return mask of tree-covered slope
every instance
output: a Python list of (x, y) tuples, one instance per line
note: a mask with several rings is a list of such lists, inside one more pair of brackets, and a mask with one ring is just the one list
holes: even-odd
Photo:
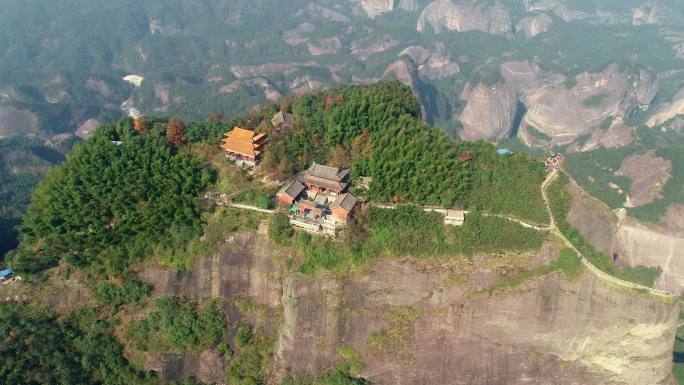
[(21, 247), (10, 256), (11, 265), (16, 269), (30, 271), (50, 266), (63, 257), (76, 267), (93, 265), (98, 269), (119, 275), (134, 261), (143, 260), (152, 247), (173, 233), (195, 234), (200, 230), (198, 196), (210, 180), (210, 173), (190, 157), (178, 152), (156, 128), (141, 134), (135, 134), (130, 120), (124, 120), (103, 128), (92, 138), (76, 148), (62, 165), (50, 172), (34, 193), (21, 228)]

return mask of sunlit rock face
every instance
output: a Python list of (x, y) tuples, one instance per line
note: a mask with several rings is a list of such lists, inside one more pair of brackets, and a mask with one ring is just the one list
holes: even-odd
[(316, 373), (340, 360), (338, 352), (341, 346), (351, 347), (358, 352), (365, 365), (360, 374), (375, 384), (409, 385), (418, 384), (507, 385), (528, 384), (532, 381), (575, 384), (671, 384), (671, 349), (678, 312), (677, 307), (610, 288), (586, 273), (578, 282), (570, 282), (556, 275), (532, 282), (516, 290), (478, 299), (469, 298), (467, 284), (444, 285), (450, 271), (436, 271), (398, 262), (389, 262), (378, 265), (363, 276), (347, 279), (287, 279), (283, 287), (283, 315), (275, 363), (277, 370)]
[(477, 30), (488, 33), (500, 35), (509, 35), (512, 31), (512, 25), (511, 18), (507, 10), (498, 1), (492, 4), (487, 2), (478, 2), (443, 0), (436, 0), (425, 7), (418, 20), (417, 29), (420, 32), (425, 32), (430, 27), (436, 34), (444, 30), (461, 32)]
[(515, 119), (517, 108), (517, 99), (514, 89), (507, 85), (501, 85), (489, 87), (481, 84), (471, 90), (468, 86), (461, 97), (468, 101), (459, 119), (463, 126), (459, 134), (463, 140), (476, 140), (483, 139), (496, 141), (510, 135)]
[(418, 9), (418, 7), (415, 0), (361, 0), (361, 6), (366, 15), (371, 18), (374, 18), (384, 13), (391, 12), (397, 9), (408, 11), (413, 11)]
[[(574, 282), (557, 273), (532, 279), (518, 286), (488, 295), (475, 295), (476, 290), (490, 286), (523, 264), (532, 269), (558, 256), (559, 246), (549, 243), (534, 255), (518, 256), (510, 260), (500, 256), (480, 256), (471, 262), (458, 259), (448, 261), (383, 260), (367, 267), (363, 272), (344, 276), (325, 275), (309, 278), (288, 271), (272, 257), (284, 253), (269, 241), (265, 232), (237, 234), (226, 240), (226, 246), (216, 254), (198, 257), (191, 272), (181, 273), (161, 268), (147, 268), (138, 275), (140, 279), (154, 286), (153, 297), (178, 294), (194, 299), (223, 297), (231, 337), (239, 326), (248, 323), (276, 336), (270, 379), (277, 383), (282, 375), (289, 373), (321, 374), (341, 361), (339, 352), (342, 347), (356, 351), (363, 366), (358, 374), (374, 384), (387, 385), (523, 385), (531, 382), (582, 385), (617, 384), (640, 385), (671, 384), (672, 347), (679, 310), (678, 306), (622, 289), (612, 288), (587, 272)], [(156, 370), (165, 381), (193, 375), (206, 382), (222, 382), (225, 362), (211, 350), (199, 354), (148, 356), (146, 368)], [(259, 311), (241, 313), (234, 303), (235, 299), (250, 301)]]
[(528, 39), (536, 36), (547, 31), (550, 27), (553, 19), (547, 14), (538, 14), (540, 15), (526, 17), (521, 20), (516, 26), (516, 32), (523, 33)]

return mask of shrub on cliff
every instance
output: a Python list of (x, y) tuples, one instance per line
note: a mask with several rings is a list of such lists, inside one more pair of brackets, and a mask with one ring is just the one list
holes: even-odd
[(128, 330), (128, 336), (136, 348), (143, 351), (148, 351), (161, 353), (172, 352), (182, 353), (187, 352), (193, 352), (197, 353), (211, 346), (223, 333), (226, 327), (225, 317), (218, 300), (209, 300), (199, 303), (192, 303), (183, 297), (171, 296), (156, 300), (153, 310), (145, 319), (134, 322)]
[(282, 213), (276, 213), (271, 219), (269, 229), (269, 235), (272, 240), (279, 244), (283, 244), (284, 243), (293, 236), (294, 232), (290, 224), (288, 216)]

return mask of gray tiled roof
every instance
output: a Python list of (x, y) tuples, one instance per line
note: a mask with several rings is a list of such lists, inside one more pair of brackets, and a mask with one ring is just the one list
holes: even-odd
[(309, 175), (338, 182), (342, 181), (346, 178), (349, 173), (349, 169), (340, 169), (340, 168), (317, 164), (314, 161), (307, 171)]
[(304, 191), (305, 187), (302, 183), (295, 179), (293, 179), (285, 185), (283, 187), (279, 192), (278, 195), (287, 195), (293, 198), (295, 198), (301, 194)]
[(356, 197), (349, 193), (345, 193), (338, 196), (331, 206), (331, 208), (339, 207), (343, 209), (349, 213), (354, 207), (357, 204), (358, 200)]

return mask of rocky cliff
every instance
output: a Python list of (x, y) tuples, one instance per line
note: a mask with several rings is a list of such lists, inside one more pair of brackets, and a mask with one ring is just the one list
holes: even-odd
[[(474, 88), (466, 87), (461, 98), (468, 101), (459, 119), (463, 126), (459, 134), (463, 140), (476, 140), (483, 139), (496, 141), (509, 135), (512, 131), (517, 109), (517, 100), (515, 91), (511, 86), (503, 85), (490, 87), (480, 84)], [(483, 115), (483, 111), (488, 112)]]
[[(586, 134), (596, 134), (603, 123), (609, 119), (620, 122), (638, 109), (645, 109), (651, 104), (658, 91), (658, 84), (655, 78), (645, 71), (633, 73), (620, 71), (617, 65), (610, 65), (598, 73), (583, 73), (575, 77), (574, 82), (569, 82), (563, 75), (543, 73), (536, 64), (527, 62), (510, 62), (500, 65), (505, 84), (494, 87), (479, 87), (466, 98), (467, 105), (460, 119), (464, 127), (463, 137), (484, 138), (496, 138), (490, 131), (500, 133), (499, 138), (514, 130), (511, 117), (516, 111), (516, 103), (510, 103), (511, 93), (526, 109), (517, 135), (528, 145), (543, 147), (568, 144)], [(596, 143), (603, 141), (613, 146), (629, 142), (629, 137), (615, 131), (605, 138), (600, 133), (593, 139)], [(505, 95), (504, 102), (493, 102), (501, 97)], [(503, 132), (507, 126), (510, 132)], [(479, 117), (477, 122), (472, 117)]]
[(568, 215), (568, 223), (578, 230), (593, 247), (606, 254), (616, 257), (618, 263), (628, 266), (640, 266), (660, 267), (664, 270), (655, 283), (655, 288), (679, 294), (684, 292), (684, 224), (681, 219), (684, 207), (671, 207), (660, 225), (651, 224), (647, 225), (625, 215), (624, 211), (613, 212), (602, 202), (590, 196), (573, 182), (568, 187), (571, 197), (571, 205)]
[(384, 13), (391, 12), (396, 9), (411, 11), (417, 10), (416, 0), (361, 0), (361, 7), (368, 17), (374, 18)]
[(581, 233), (585, 240), (597, 250), (607, 255), (613, 255), (614, 240), (617, 229), (617, 217), (606, 204), (592, 197), (585, 192), (573, 181), (567, 186), (571, 197), (571, 203), (567, 217), (567, 222)]
[(460, 72), (460, 67), (458, 63), (452, 60), (450, 55), (443, 43), (437, 43), (432, 46), (430, 50), (419, 46), (410, 46), (400, 52), (399, 56), (409, 56), (416, 66), (420, 76), (428, 79), (435, 80), (454, 75)]
[[(610, 289), (587, 274), (578, 282), (570, 282), (557, 275), (534, 281), (515, 290), (483, 298), (469, 298), (469, 285), (478, 284), (476, 279), (465, 284), (450, 284), (450, 271), (436, 271), (409, 263), (391, 262), (377, 265), (366, 275), (349, 279), (286, 279), (283, 297), (284, 314), (275, 364), (281, 370), (318, 372), (340, 361), (339, 346), (348, 346), (356, 350), (366, 365), (360, 374), (375, 384), (526, 384), (531, 380), (543, 383), (590, 384), (670, 384), (670, 352), (678, 309), (659, 302)], [(314, 349), (300, 349), (307, 345)]]
[[(546, 263), (557, 255), (559, 247), (549, 243), (537, 255), (485, 256), (471, 260), (433, 261), (395, 260), (381, 261), (355, 275), (309, 278), (286, 272), (273, 259), (273, 247), (262, 234), (244, 234), (228, 239), (225, 248), (219, 254), (198, 259), (192, 273), (178, 274), (162, 269), (147, 269), (140, 274), (141, 278), (155, 285), (155, 295), (177, 293), (192, 297), (223, 297), (232, 334), (239, 324), (248, 323), (278, 332), (271, 373), (275, 378), (288, 372), (318, 374), (341, 362), (340, 348), (355, 352), (362, 363), (357, 374), (368, 378), (374, 384), (527, 384), (531, 382), (549, 384), (671, 384), (671, 354), (678, 308), (648, 297), (610, 287), (587, 273), (574, 282), (557, 273), (529, 280), (516, 287), (499, 286), (501, 291), (483, 291), (523, 268), (531, 268)], [(159, 370), (167, 379), (196, 374), (201, 380), (222, 382), (223, 363), (210, 350), (200, 355), (149, 357), (147, 367)], [(260, 310), (254, 314), (243, 314), (233, 304), (233, 299), (249, 299)]]
[(648, 266), (660, 266), (663, 270), (654, 287), (676, 293), (684, 293), (684, 233), (656, 226), (647, 226), (635, 220), (627, 219), (619, 226), (616, 236), (616, 252), (620, 255), (621, 259), (631, 266), (643, 265)]
[[(524, 119), (525, 125), (533, 128), (551, 138), (551, 144), (566, 144), (599, 127), (607, 118), (626, 118), (636, 109), (644, 105), (649, 105), (655, 96), (657, 89), (657, 84), (651, 76), (644, 72), (635, 74), (621, 72), (615, 64), (598, 73), (582, 73), (576, 77), (576, 83), (571, 89), (557, 77), (546, 78), (540, 87), (523, 95), (528, 109)], [(531, 143), (539, 141), (528, 137), (524, 141)]]
[(540, 34), (547, 31), (550, 27), (552, 23), (553, 19), (548, 15), (543, 13), (538, 15), (526, 17), (520, 20), (516, 26), (516, 32), (520, 32), (524, 34), (527, 39), (531, 38)]
[(512, 24), (510, 15), (503, 5), (498, 1), (492, 4), (485, 2), (455, 1), (448, 0), (436, 0), (425, 7), (419, 17), (417, 25), (417, 31), (423, 32), (430, 26), (436, 34), (443, 30), (463, 32), (475, 30), (493, 34), (504, 35), (509, 35), (512, 31)]
[[(274, 261), (273, 256), (278, 251), (267, 239), (264, 233), (243, 233), (226, 239), (226, 244), (218, 253), (198, 258), (191, 272), (179, 273), (163, 268), (147, 268), (139, 273), (139, 278), (154, 286), (153, 296), (158, 297), (175, 294), (184, 296), (191, 299), (212, 298), (223, 298), (231, 339), (239, 326), (247, 324), (262, 328), (268, 332), (274, 330), (282, 313), (280, 279), (282, 267)], [(169, 380), (192, 376), (196, 377), (205, 383), (224, 383), (225, 360), (211, 349), (200, 354), (188, 354), (146, 355), (146, 368), (157, 372), (161, 378)], [(251, 314), (243, 314), (235, 304), (235, 300), (249, 301), (259, 305), (258, 311)]]

